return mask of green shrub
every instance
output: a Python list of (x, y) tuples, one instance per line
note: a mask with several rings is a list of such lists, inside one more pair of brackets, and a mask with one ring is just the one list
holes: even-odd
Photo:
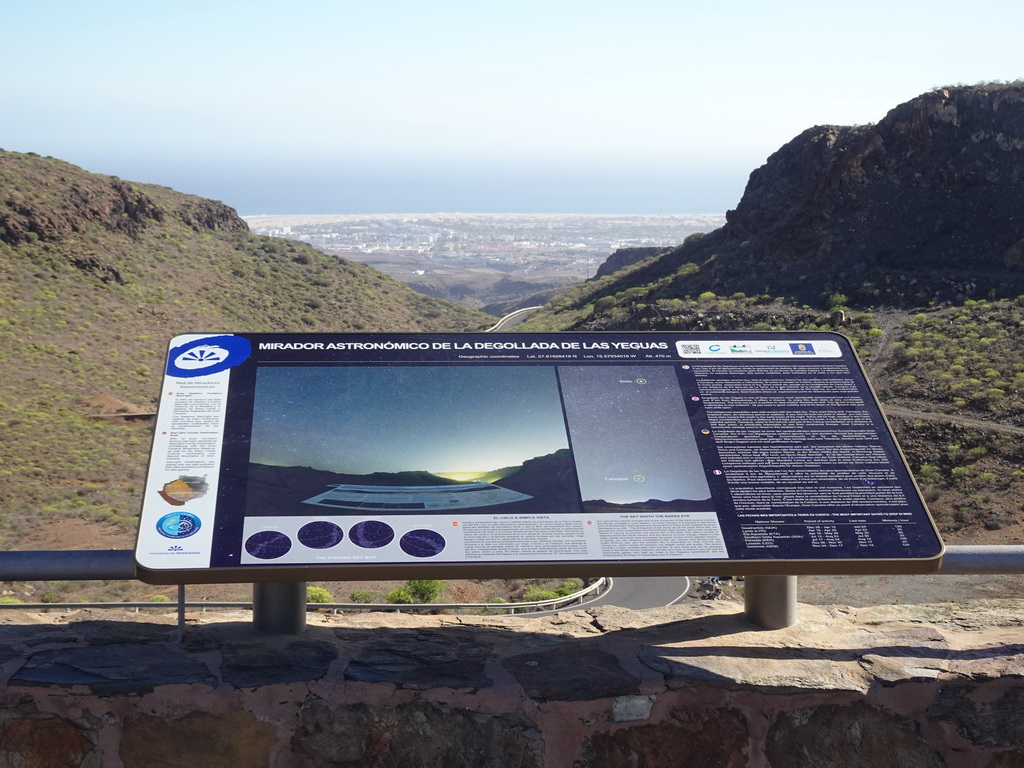
[(415, 601), (413, 596), (408, 589), (401, 588), (390, 591), (385, 598), (385, 601), (390, 604), (413, 604)]
[(847, 296), (838, 292), (831, 293), (826, 293), (821, 296), (827, 309), (831, 310), (847, 306), (849, 300)]
[(367, 590), (356, 590), (351, 592), (349, 596), (350, 601), (354, 603), (365, 604), (373, 603), (377, 597), (374, 592)]
[(958, 467), (953, 467), (950, 473), (952, 479), (959, 483), (965, 482), (971, 476), (971, 470), (969, 467), (957, 466)]
[(561, 597), (567, 596), (576, 592), (582, 589), (583, 583), (581, 580), (573, 578), (563, 582), (562, 586), (554, 591), (556, 596)]
[(407, 582), (405, 589), (412, 595), (416, 602), (426, 603), (430, 603), (434, 601), (443, 593), (445, 586), (445, 582), (440, 580), (411, 580)]
[(47, 592), (40, 597), (40, 602), (45, 603), (55, 603), (60, 602), (61, 598), (60, 594), (53, 592)]
[(333, 601), (333, 596), (328, 590), (322, 587), (312, 586), (308, 586), (306, 592), (306, 597), (307, 603), (316, 603), (320, 604), (325, 603), (329, 603)]
[(554, 591), (533, 585), (526, 587), (519, 602), (537, 602), (555, 599), (560, 596)]
[(155, 594), (146, 599), (149, 602), (160, 603), (164, 603), (171, 602), (171, 600), (168, 596), (161, 594)]

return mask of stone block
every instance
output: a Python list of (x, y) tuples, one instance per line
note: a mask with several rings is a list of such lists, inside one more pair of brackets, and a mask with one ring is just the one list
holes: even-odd
[(400, 765), (420, 768), (451, 768), (468, 765), (474, 768), (543, 768), (544, 744), (533, 724), (520, 714), (484, 714), (428, 701), (417, 701), (389, 708), (375, 708), (363, 704), (336, 706), (311, 695), (301, 709), (301, 724), (292, 741), (293, 752), (307, 757), (312, 768), (395, 768)]
[(222, 651), (221, 675), (224, 681), (241, 688), (319, 680), (326, 674), (330, 665), (338, 656), (337, 647), (331, 643), (314, 640), (296, 639), (283, 642), (278, 640), (242, 643), (233, 645), (225, 644)]
[(80, 768), (102, 768), (102, 761), (93, 740), (95, 734), (63, 718), (50, 714), (40, 712), (34, 703), (26, 699), (16, 705), (0, 708), (0, 768), (66, 768), (71, 765)]
[(932, 721), (947, 721), (953, 724), (959, 734), (969, 741), (980, 746), (995, 748), (1013, 748), (1024, 751), (1024, 689), (1011, 687), (992, 699), (983, 694), (979, 695), (984, 689), (977, 686), (949, 685), (940, 691), (928, 712), (928, 718)]
[(404, 688), (424, 689), (428, 688), (481, 689), (490, 686), (491, 681), (484, 673), (485, 663), (493, 653), (489, 646), (463, 638), (454, 637), (449, 633), (409, 632), (394, 632), (384, 642), (359, 650), (346, 668), (345, 677), (364, 682), (385, 682)]
[(214, 687), (217, 681), (206, 665), (173, 646), (119, 645), (101, 645), (42, 651), (33, 654), (26, 663), (9, 679), (10, 686), (88, 686), (95, 694), (116, 695), (149, 692), (159, 685), (182, 683), (201, 683)]
[(271, 751), (275, 742), (275, 730), (273, 726), (244, 711), (232, 710), (222, 714), (190, 713), (178, 717), (141, 713), (125, 718), (120, 744), (119, 756), (126, 768), (236, 768), (271, 765)]
[(576, 642), (567, 642), (540, 652), (517, 655), (504, 660), (504, 666), (518, 681), (530, 698), (547, 701), (581, 701), (639, 694), (640, 679), (625, 670), (613, 654)]
[(771, 765), (780, 768), (944, 768), (945, 763), (936, 751), (919, 735), (915, 722), (909, 719), (860, 702), (845, 705), (829, 704), (792, 710), (780, 714), (768, 734), (765, 753)]
[[(692, 708), (682, 707), (673, 710), (662, 722), (622, 729), (596, 735), (584, 743), (573, 768), (619, 768), (623, 766), (635, 766), (645, 768), (676, 768), (680, 766), (699, 766), (703, 768), (745, 768), (747, 764), (745, 753), (749, 740), (747, 724), (740, 712), (731, 708)], [(790, 768), (790, 764), (779, 763), (780, 768)]]

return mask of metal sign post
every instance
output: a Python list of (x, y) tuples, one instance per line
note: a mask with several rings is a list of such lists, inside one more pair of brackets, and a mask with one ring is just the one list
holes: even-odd
[(797, 577), (789, 575), (779, 576), (747, 576), (744, 581), (744, 610), (746, 618), (751, 622), (766, 629), (781, 629), (797, 623)]
[(253, 625), (257, 631), (268, 634), (300, 634), (306, 629), (307, 589), (307, 582), (269, 582), (253, 584)]

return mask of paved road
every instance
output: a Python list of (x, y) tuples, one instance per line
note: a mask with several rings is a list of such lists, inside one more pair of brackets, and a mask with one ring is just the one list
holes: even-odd
[(612, 605), (634, 609), (654, 608), (674, 604), (685, 596), (691, 585), (690, 579), (686, 577), (618, 577), (613, 579), (609, 577), (611, 587), (599, 597), (581, 604), (573, 604), (554, 610), (518, 613), (513, 615), (525, 618), (532, 618), (557, 614), (562, 611), (574, 611), (601, 605)]
[(507, 330), (522, 322), (534, 313), (543, 308), (542, 306), (534, 306), (520, 309), (508, 314), (502, 318), (493, 326), (486, 331), (488, 332), (502, 332)]
[(683, 598), (691, 587), (691, 581), (686, 577), (618, 577), (611, 579), (612, 587), (595, 600), (586, 603), (586, 607), (601, 605), (612, 605), (634, 609), (643, 609), (671, 605)]

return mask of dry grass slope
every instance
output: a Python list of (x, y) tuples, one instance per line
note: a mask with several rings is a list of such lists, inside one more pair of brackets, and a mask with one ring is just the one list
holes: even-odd
[(0, 467), (0, 547), (15, 548), (48, 520), (87, 520), (95, 530), (119, 529), (121, 546), (129, 546), (138, 509), (150, 436), (146, 427), (96, 418), (96, 395), (122, 402), (117, 409), (151, 410), (159, 389), (166, 344), (173, 335), (191, 331), (476, 331), (494, 318), (420, 294), (365, 266), (321, 254), (303, 244), (254, 236), (228, 206), (161, 188), (91, 174), (58, 160), (0, 151)]

